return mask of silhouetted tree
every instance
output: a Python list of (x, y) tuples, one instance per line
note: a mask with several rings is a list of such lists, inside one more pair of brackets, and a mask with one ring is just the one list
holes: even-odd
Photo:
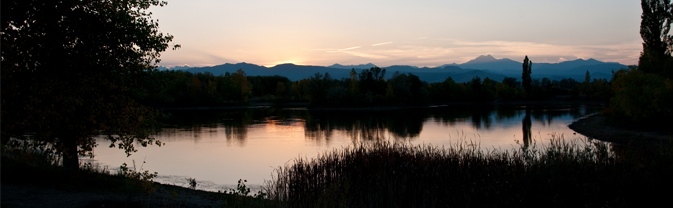
[(156, 112), (134, 101), (135, 89), (142, 80), (137, 79), (159, 62), (160, 53), (166, 50), (173, 37), (159, 32), (158, 25), (146, 10), (151, 6), (163, 6), (167, 2), (152, 0), (120, 1), (112, 0), (85, 1), (77, 0), (46, 1), (35, 0), (10, 0), (2, 2), (2, 34), (2, 139), (5, 144), (10, 138), (29, 139), (49, 142), (64, 154), (63, 167), (70, 170), (78, 169), (78, 156), (91, 151), (95, 145), (94, 136), (107, 134), (113, 145), (125, 150), (127, 154), (135, 151), (133, 144), (138, 142), (144, 146), (155, 141), (143, 127), (153, 120)]
[(481, 84), (482, 86), (481, 78), (479, 76), (475, 76), (470, 82), (470, 86), (473, 94), (476, 95), (481, 91)]
[(386, 95), (392, 100), (397, 102), (400, 104), (420, 104), (426, 102), (428, 97), (428, 93), (419, 77), (410, 73), (406, 74), (400, 74), (397, 72), (395, 72), (392, 78), (388, 82), (388, 87)]
[(281, 76), (276, 75), (272, 76), (247, 76), (247, 80), (252, 84), (252, 88), (253, 96), (260, 97), (266, 95), (273, 95), (276, 93), (278, 84), (280, 82), (284, 84), (286, 88), (290, 88), (292, 84), (288, 78)]
[(658, 55), (671, 55), (670, 41), (672, 36), (668, 34), (670, 30), (670, 26), (673, 19), (673, 6), (670, 0), (641, 0), (641, 5), (642, 9), (640, 33), (644, 41), (643, 46), (646, 49)]
[(446, 80), (440, 83), (435, 83), (431, 85), (430, 94), (430, 99), (433, 101), (459, 101), (466, 100), (467, 98), (468, 91), (463, 83), (457, 83), (449, 76)]
[(544, 77), (541, 81), (541, 87), (545, 90), (549, 90), (547, 89), (551, 88), (551, 80), (548, 78)]
[(532, 61), (529, 60), (527, 56), (525, 56), (525, 58), (523, 62), (522, 83), (523, 87), (527, 94), (531, 92), (531, 85), (532, 79), (531, 81), (532, 65)]
[(516, 80), (516, 78), (510, 77), (505, 77), (502, 82), (504, 84), (507, 86), (514, 88), (519, 88), (521, 84), (521, 83)]
[(639, 125), (661, 125), (661, 120), (669, 120), (673, 115), (673, 71), (673, 58), (671, 52), (673, 45), (673, 36), (669, 35), (670, 28), (673, 18), (673, 6), (670, 0), (641, 0), (641, 6), (643, 11), (640, 32), (643, 39), (643, 49), (639, 61), (639, 66), (631, 66), (627, 69), (621, 69), (614, 74), (612, 86), (614, 94), (611, 100), (611, 109), (615, 116), (623, 116)]
[(322, 75), (322, 74), (318, 72), (313, 76), (309, 77), (308, 80), (307, 85), (305, 89), (308, 97), (312, 105), (319, 105), (324, 104), (326, 92), (327, 92), (327, 87), (325, 81), (327, 81), (327, 76)]
[(480, 94), (481, 94), (481, 99), (486, 100), (491, 100), (495, 99), (496, 93), (496, 84), (497, 82), (486, 77), (482, 82)]
[(641, 5), (642, 9), (640, 33), (643, 40), (643, 51), (640, 56), (638, 69), (646, 73), (654, 73), (669, 78), (673, 78), (673, 61), (671, 57), (671, 53), (673, 49), (673, 35), (669, 35), (670, 27), (673, 22), (673, 5), (670, 0), (641, 0)]
[(287, 94), (287, 90), (284, 83), (282, 82), (277, 82), (276, 90), (275, 95), (276, 97), (281, 98), (286, 96)]
[(350, 79), (350, 90), (353, 92), (355, 92), (359, 91), (358, 82), (358, 75), (354, 68), (353, 68), (350, 73), (349, 75)]

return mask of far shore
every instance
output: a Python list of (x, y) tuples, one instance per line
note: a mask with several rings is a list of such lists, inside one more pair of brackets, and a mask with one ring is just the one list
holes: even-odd
[(461, 102), (434, 102), (427, 105), (415, 106), (371, 106), (353, 107), (309, 106), (307, 102), (293, 102), (278, 104), (271, 102), (253, 102), (246, 105), (221, 106), (185, 107), (155, 107), (155, 109), (164, 110), (217, 110), (238, 109), (261, 108), (275, 107), (278, 108), (292, 108), (323, 111), (327, 110), (344, 111), (385, 111), (390, 110), (413, 109), (438, 107), (455, 106), (552, 106), (575, 105), (606, 105), (606, 102), (602, 101), (570, 100), (548, 100), (544, 101), (500, 101), (478, 102), (471, 101)]

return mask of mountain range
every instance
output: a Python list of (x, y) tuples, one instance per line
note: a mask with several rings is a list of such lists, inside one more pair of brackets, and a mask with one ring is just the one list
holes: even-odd
[[(420, 67), (404, 65), (395, 65), (381, 68), (386, 69), (386, 78), (391, 78), (394, 72), (415, 74), (422, 80), (430, 83), (441, 82), (450, 77), (457, 82), (466, 82), (477, 76), (483, 79), (487, 77), (493, 80), (502, 81), (506, 76), (521, 79), (522, 63), (507, 58), (497, 59), (490, 55), (483, 55), (462, 64), (447, 64), (436, 67)], [(319, 73), (323, 74), (329, 73), (331, 77), (337, 79), (349, 77), (350, 70), (354, 69), (358, 72), (377, 66), (371, 63), (356, 65), (346, 65), (336, 64), (329, 66), (318, 66), (287, 64), (282, 64), (271, 67), (267, 67), (243, 62), (235, 64), (228, 63), (220, 65), (205, 67), (190, 67), (170, 68), (174, 70), (181, 70), (196, 73), (210, 72), (215, 75), (221, 75), (227, 72), (234, 73), (240, 68), (249, 76), (267, 76), (278, 75), (287, 77), (293, 81), (304, 79)], [(558, 80), (568, 78), (572, 78), (579, 81), (584, 79), (585, 73), (589, 71), (591, 78), (608, 79), (612, 78), (612, 72), (628, 66), (612, 62), (603, 62), (593, 59), (578, 59), (557, 63), (533, 63), (531, 77), (535, 79), (546, 77), (552, 80)], [(159, 67), (159, 71), (170, 69), (165, 67)]]

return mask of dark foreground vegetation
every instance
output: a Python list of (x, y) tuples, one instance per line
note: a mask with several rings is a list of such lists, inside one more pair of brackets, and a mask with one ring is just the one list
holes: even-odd
[(634, 148), (623, 148), (589, 140), (582, 144), (566, 142), (557, 138), (548, 146), (537, 150), (531, 149), (480, 151), (478, 145), (465, 143), (443, 148), (426, 145), (417, 146), (389, 142), (367, 143), (329, 152), (310, 160), (299, 158), (293, 164), (277, 169), (276, 177), (268, 186), (269, 199), (288, 207), (541, 207), (623, 207), (660, 206), (670, 193), (664, 189), (673, 185), (670, 174), (673, 169), (673, 151), (669, 148), (652, 152)]
[[(105, 192), (122, 193), (122, 199), (108, 198), (91, 202), (86, 206), (157, 207), (198, 207), (208, 202), (209, 206), (230, 207), (483, 207), (648, 207), (661, 205), (670, 193), (666, 190), (673, 185), (673, 179), (669, 176), (673, 169), (673, 146), (663, 143), (658, 149), (610, 145), (594, 140), (581, 140), (577, 143), (565, 141), (561, 138), (552, 138), (550, 145), (542, 147), (529, 146), (508, 150), (499, 149), (484, 151), (476, 144), (464, 142), (448, 147), (437, 147), (429, 145), (413, 145), (382, 140), (366, 142), (325, 153), (311, 160), (298, 158), (290, 165), (276, 169), (274, 178), (269, 182), (261, 193), (253, 194), (240, 182), (237, 189), (218, 193), (198, 191), (185, 188), (158, 184), (151, 181), (155, 174), (132, 166), (113, 173), (109, 170), (86, 165), (76, 173), (64, 171), (58, 163), (60, 157), (51, 151), (3, 146), (2, 161), (3, 184), (27, 184), (72, 192)], [(3, 202), (13, 200), (3, 195)]]
[[(91, 202), (86, 206), (149, 207), (199, 207), (203, 205), (225, 207), (541, 207), (649, 207), (662, 205), (670, 194), (666, 189), (673, 185), (673, 179), (669, 176), (673, 169), (673, 145), (664, 144), (655, 149), (647, 149), (635, 146), (627, 147), (611, 145), (594, 140), (581, 140), (577, 143), (565, 141), (561, 138), (552, 138), (550, 145), (542, 147), (529, 146), (508, 150), (499, 149), (484, 151), (474, 143), (459, 142), (449, 147), (437, 147), (429, 145), (414, 145), (377, 140), (362, 143), (325, 153), (313, 159), (297, 158), (292, 164), (276, 169), (275, 176), (266, 186), (263, 192), (254, 195), (240, 182), (237, 189), (221, 193), (205, 192), (153, 183), (154, 173), (131, 167), (112, 173), (108, 170), (86, 165), (76, 173), (64, 171), (58, 164), (59, 156), (43, 150), (3, 147), (2, 160), (3, 184), (27, 184), (72, 192), (109, 192), (122, 193), (122, 199), (108, 198)], [(3, 204), (13, 199), (3, 196)]]

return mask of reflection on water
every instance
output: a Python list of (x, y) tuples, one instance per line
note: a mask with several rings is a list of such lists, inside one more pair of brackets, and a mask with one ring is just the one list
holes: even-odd
[(388, 131), (393, 138), (400, 139), (413, 139), (419, 135), (423, 127), (423, 122), (430, 116), (425, 112), (395, 111), (373, 112), (366, 112), (362, 111), (356, 112), (329, 112), (321, 111), (317, 112), (301, 111), (299, 115), (300, 119), (304, 121), (304, 125), (307, 139), (320, 140), (329, 141), (335, 131), (340, 131), (345, 132), (352, 141), (367, 140), (372, 140), (376, 138), (385, 138)]
[(450, 128), (459, 124), (469, 123), (473, 129), (481, 131), (489, 131), (494, 125), (498, 127), (509, 125), (514, 120), (521, 117), (522, 137), (525, 146), (530, 143), (532, 136), (531, 128), (533, 121), (542, 126), (551, 126), (555, 118), (561, 118), (565, 120), (573, 120), (598, 111), (600, 107), (569, 106), (553, 108), (549, 107), (519, 107), (497, 108), (491, 106), (477, 108), (461, 107), (455, 108), (447, 107), (386, 111), (312, 111), (297, 109), (258, 108), (233, 110), (188, 110), (168, 111), (171, 115), (157, 136), (167, 141), (192, 139), (197, 143), (201, 137), (215, 137), (219, 135), (225, 135), (227, 143), (245, 147), (245, 141), (248, 135), (248, 129), (261, 125), (286, 126), (303, 125), (305, 139), (329, 142), (336, 132), (344, 132), (351, 141), (371, 140), (388, 136), (400, 140), (413, 140), (421, 134), (425, 122), (431, 119)]
[(244, 110), (238, 111), (210, 111), (196, 110), (194, 111), (169, 111), (170, 116), (162, 128), (157, 135), (163, 142), (168, 141), (191, 139), (197, 144), (202, 137), (217, 137), (222, 134), (226, 137), (226, 142), (230, 144), (235, 144), (244, 147), (247, 136), (247, 131), (249, 127), (253, 122), (250, 113), (255, 111)]
[[(530, 109), (526, 107), (524, 117), (522, 121), (522, 126), (523, 144), (523, 148), (527, 150), (531, 142), (532, 136), (531, 128), (532, 126), (531, 120)], [(550, 122), (548, 123), (551, 123), (551, 119)]]
[[(319, 153), (361, 141), (366, 142), (383, 138), (397, 141), (444, 146), (467, 140), (478, 143), (484, 148), (509, 148), (514, 147), (529, 148), (533, 143), (548, 140), (551, 134), (572, 135), (573, 131), (566, 126), (574, 120), (599, 111), (602, 107), (566, 106), (544, 107), (470, 107), (462, 106), (382, 111), (312, 111), (296, 109), (259, 108), (231, 110), (182, 110), (168, 111), (171, 115), (155, 137), (167, 145), (160, 147), (141, 148), (130, 158), (126, 158), (122, 151), (106, 148), (109, 143), (101, 139), (95, 151), (97, 162), (116, 168), (122, 163), (146, 161), (145, 169), (159, 172), (163, 183), (179, 185), (186, 184), (185, 177), (194, 178), (212, 186), (200, 188), (214, 190), (230, 188), (240, 179), (248, 179), (250, 186), (258, 185), (269, 179), (274, 168), (286, 164), (296, 157), (313, 158)], [(524, 141), (519, 146), (516, 141)]]

